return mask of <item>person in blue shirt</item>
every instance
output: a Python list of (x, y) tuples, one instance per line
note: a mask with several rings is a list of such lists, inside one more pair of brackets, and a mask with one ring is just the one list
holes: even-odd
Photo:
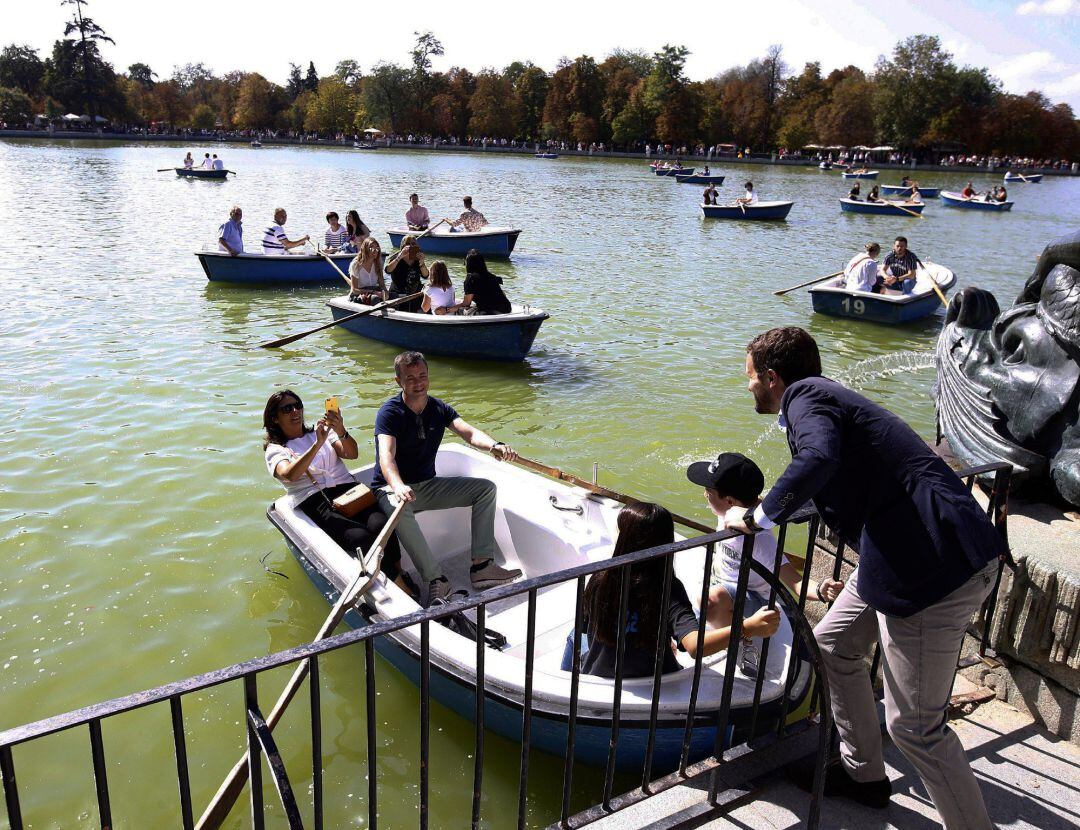
[(472, 560), (470, 578), (473, 588), (480, 590), (509, 582), (523, 574), (520, 570), (503, 568), (493, 561), (498, 549), (495, 539), (496, 485), (487, 479), (458, 476), (437, 476), (436, 456), (446, 429), (450, 429), (475, 448), (490, 452), (497, 460), (512, 461), (518, 456), (511, 447), (467, 423), (452, 406), (428, 394), (429, 383), (428, 366), (423, 353), (411, 351), (398, 355), (394, 364), (396, 382), (402, 391), (381, 405), (375, 420), (376, 457), (372, 486), (382, 510), (390, 516), (402, 501), (407, 505), (398, 522), (397, 534), (428, 588), (427, 604), (450, 595), (451, 586), (418, 525), (415, 514), (423, 511), (467, 506), (471, 508)]
[[(887, 729), (893, 741), (917, 770), (947, 829), (990, 830), (993, 826), (959, 739), (947, 724), (946, 711), (966, 626), (994, 587), (1000, 560), (1009, 558), (1005, 541), (961, 480), (904, 420), (844, 386), (822, 376), (817, 342), (803, 329), (785, 326), (761, 334), (748, 344), (745, 370), (758, 414), (780, 414), (793, 460), (758, 506), (726, 518), (727, 527), (753, 533), (787, 520), (808, 501), (813, 501), (825, 524), (859, 554), (859, 565), (814, 632), (828, 681), (831, 706), (840, 741), (840, 762), (826, 770), (825, 795), (844, 795), (870, 807), (885, 808), (892, 792), (883, 761), (881, 735), (871, 678), (864, 662), (878, 640), (881, 647)], [(806, 787), (813, 776), (803, 776), (801, 783)]]
[(243, 253), (242, 226), (242, 209), (235, 204), (229, 213), (230, 219), (220, 226), (218, 241), (220, 251), (227, 252), (233, 257)]

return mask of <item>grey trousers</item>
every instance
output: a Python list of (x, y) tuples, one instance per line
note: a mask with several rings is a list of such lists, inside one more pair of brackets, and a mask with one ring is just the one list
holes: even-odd
[[(415, 502), (407, 503), (396, 529), (399, 542), (407, 551), (425, 583), (444, 575), (428, 544), (414, 515), (422, 511), (468, 506), (472, 508), (471, 522), (472, 556), (473, 560), (484, 560), (495, 556), (497, 549), (494, 537), (494, 523), (496, 508), (496, 484), (486, 479), (467, 477), (438, 477), (410, 485), (416, 496)], [(389, 488), (380, 488), (377, 492), (379, 506), (388, 517), (398, 506)]]
[(993, 829), (982, 796), (958, 736), (947, 726), (946, 713), (962, 638), (968, 623), (992, 589), (998, 565), (995, 560), (944, 599), (907, 618), (892, 617), (875, 611), (858, 594), (856, 569), (837, 600), (814, 630), (820, 648), (830, 689), (832, 714), (840, 737), (842, 762), (853, 779), (864, 782), (886, 779), (881, 737), (871, 680), (864, 660), (877, 640), (881, 642), (887, 730), (894, 742), (918, 772), (947, 830)]

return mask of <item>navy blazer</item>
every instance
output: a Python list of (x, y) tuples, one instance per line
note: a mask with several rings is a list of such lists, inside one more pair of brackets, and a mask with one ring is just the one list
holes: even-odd
[(812, 499), (827, 526), (860, 553), (858, 592), (875, 610), (894, 616), (907, 617), (929, 606), (956, 590), (989, 562), (1006, 553), (1004, 540), (954, 471), (898, 416), (838, 383), (820, 376), (797, 381), (785, 390), (781, 403), (792, 461), (763, 500), (764, 513), (775, 522), (783, 521)]

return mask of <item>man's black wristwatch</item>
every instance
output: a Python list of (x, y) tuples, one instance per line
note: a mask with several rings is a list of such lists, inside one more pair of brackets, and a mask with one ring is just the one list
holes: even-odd
[(756, 522), (754, 515), (756, 508), (750, 508), (743, 514), (743, 522), (750, 533), (756, 533), (762, 530), (761, 526)]

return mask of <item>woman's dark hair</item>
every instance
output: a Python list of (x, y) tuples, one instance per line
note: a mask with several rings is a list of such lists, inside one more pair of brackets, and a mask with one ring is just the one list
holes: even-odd
[[(636, 624), (633, 631), (628, 632), (628, 642), (639, 648), (654, 646), (662, 623), (666, 632), (666, 611), (661, 607), (664, 573), (671, 561), (670, 557), (659, 557), (630, 567), (628, 613), (636, 613)], [(618, 516), (619, 535), (612, 555), (613, 560), (625, 554), (669, 544), (674, 541), (674, 525), (671, 514), (661, 505), (640, 502), (625, 506)], [(618, 619), (622, 568), (612, 568), (591, 577), (584, 592), (584, 609), (590, 623), (591, 636), (608, 645), (616, 645), (620, 623)]]
[[(302, 406), (302, 400), (296, 393), (289, 389), (284, 389), (272, 394), (264, 407), (263, 424), (265, 430), (264, 451), (270, 443), (284, 445), (288, 440), (276, 422), (276, 418), (279, 408), (291, 398)], [(304, 423), (303, 431), (305, 434), (313, 430)]]
[(799, 327), (782, 327), (772, 329), (757, 336), (747, 345), (747, 352), (750, 356), (756, 375), (763, 376), (771, 368), (787, 386), (801, 379), (818, 376), (822, 374), (820, 355), (817, 344), (809, 333)]
[(353, 235), (358, 231), (362, 223), (356, 210), (349, 210), (346, 216), (346, 226), (350, 234)]
[(475, 249), (470, 249), (467, 253), (465, 259), (465, 269), (467, 274), (485, 274), (489, 273), (484, 257)]

